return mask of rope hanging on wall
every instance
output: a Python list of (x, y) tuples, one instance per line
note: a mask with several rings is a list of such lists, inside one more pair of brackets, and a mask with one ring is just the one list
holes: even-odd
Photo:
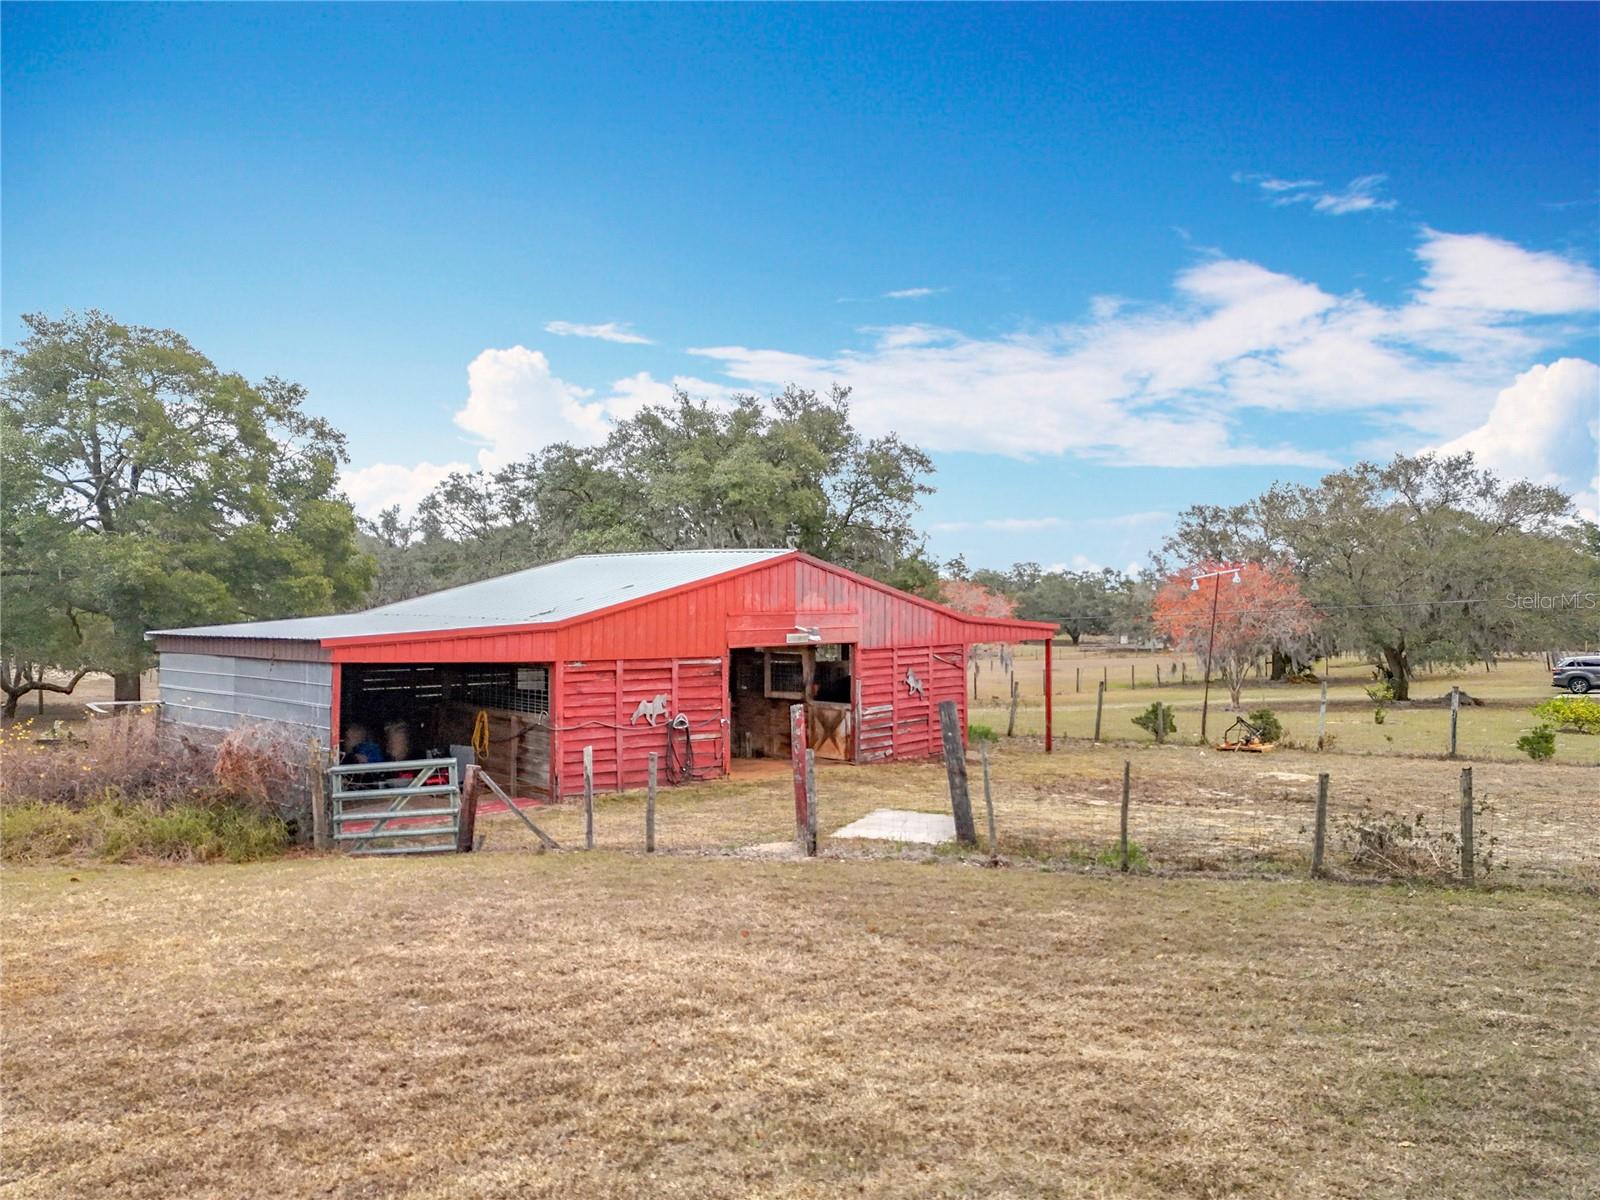
[(690, 721), (686, 714), (679, 713), (667, 724), (666, 773), (669, 784), (677, 784), (687, 778), (693, 778), (694, 760)]

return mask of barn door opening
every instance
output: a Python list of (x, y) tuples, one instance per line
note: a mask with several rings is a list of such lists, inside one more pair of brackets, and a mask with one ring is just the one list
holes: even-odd
[(549, 664), (348, 664), (341, 667), (339, 716), (342, 763), (396, 761), (401, 757), (449, 757), (452, 747), (474, 747), (474, 758), (513, 796), (544, 796), (550, 792)]
[(731, 652), (729, 677), (734, 757), (748, 758), (787, 758), (790, 753), (789, 707), (798, 702), (806, 705), (809, 744), (821, 759), (851, 760), (854, 754), (852, 648), (849, 644), (825, 644), (813, 646), (736, 649)]

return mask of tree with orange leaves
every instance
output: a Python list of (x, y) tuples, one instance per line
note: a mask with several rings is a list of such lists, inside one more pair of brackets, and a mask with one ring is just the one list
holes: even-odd
[[(1227, 563), (1204, 562), (1170, 577), (1154, 598), (1154, 626), (1163, 636), (1199, 657), (1208, 672), (1214, 668), (1228, 686), (1232, 708), (1237, 709), (1246, 672), (1275, 651), (1291, 653), (1306, 648), (1320, 624), (1318, 614), (1302, 593), (1294, 573), (1287, 566), (1246, 563), (1233, 572)], [(1195, 586), (1194, 577), (1214, 572), (1222, 573)], [(1209, 647), (1211, 662), (1205, 662)]]
[(1015, 614), (1015, 604), (1011, 598), (980, 584), (964, 579), (949, 579), (941, 582), (940, 599), (946, 605), (973, 616), (993, 618), (1012, 618)]

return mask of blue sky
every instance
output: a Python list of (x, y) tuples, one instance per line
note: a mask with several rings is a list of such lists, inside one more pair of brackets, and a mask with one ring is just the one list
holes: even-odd
[(361, 508), (417, 498), (446, 468), (504, 462), (552, 440), (600, 438), (609, 422), (681, 383), (706, 397), (837, 380), (854, 387), (854, 418), (868, 433), (895, 431), (935, 452), (938, 491), (924, 511), (934, 551), (974, 563), (1125, 564), (1141, 560), (1182, 506), (1240, 500), (1279, 478), (1306, 480), (1358, 458), (1436, 446), (1473, 448), (1504, 473), (1559, 481), (1595, 508), (1600, 201), (1600, 6), (557, 7), (4, 5), (3, 316), (6, 343), (20, 337), (19, 313), (98, 306), (125, 321), (180, 329), (223, 367), (296, 379), (350, 438), (349, 492)]

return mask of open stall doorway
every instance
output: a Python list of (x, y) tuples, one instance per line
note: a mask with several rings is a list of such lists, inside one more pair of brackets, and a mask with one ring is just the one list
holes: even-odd
[(730, 677), (733, 755), (746, 758), (763, 757), (782, 758), (790, 756), (790, 707), (797, 702), (806, 706), (808, 744), (820, 759), (854, 761), (854, 718), (853, 647), (845, 642), (809, 646), (736, 649), (731, 652)]

